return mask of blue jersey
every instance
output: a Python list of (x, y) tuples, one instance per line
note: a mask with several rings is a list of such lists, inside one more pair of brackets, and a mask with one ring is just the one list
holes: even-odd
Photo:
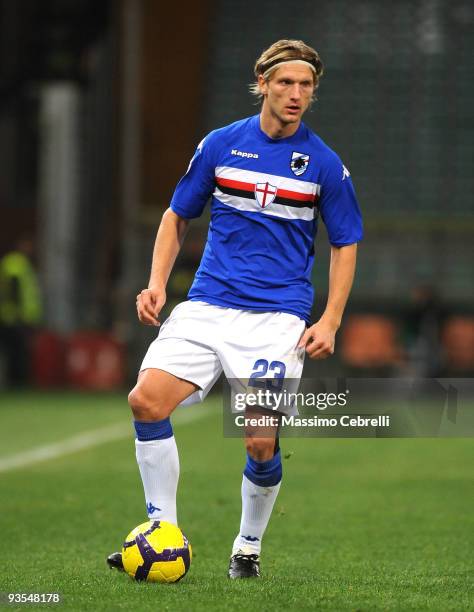
[(259, 114), (211, 132), (199, 145), (185, 175), (178, 183), (171, 202), (171, 209), (178, 215), (187, 219), (199, 217), (211, 195), (211, 217), (205, 250), (187, 298), (226, 307), (257, 311), (279, 311), (293, 314), (309, 322), (313, 298), (311, 275), (314, 257), (314, 245), (319, 215), (325, 223), (332, 246), (342, 246), (358, 242), (362, 237), (362, 221), (350, 175), (338, 156), (302, 122), (293, 136), (273, 140), (260, 129)]

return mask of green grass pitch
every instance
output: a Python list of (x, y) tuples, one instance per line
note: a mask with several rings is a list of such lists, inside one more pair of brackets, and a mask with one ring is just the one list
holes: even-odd
[[(62, 602), (56, 609), (85, 610), (272, 610), (474, 610), (473, 587), (474, 554), (473, 439), (287, 439), (282, 442), (284, 481), (264, 543), (261, 580), (230, 582), (226, 576), (229, 550), (239, 524), (241, 474), (244, 463), (243, 441), (222, 437), (221, 401), (217, 397), (196, 408), (180, 410), (203, 410), (201, 417), (174, 425), (181, 461), (179, 500), (180, 525), (192, 543), (194, 558), (188, 575), (178, 585), (138, 584), (121, 573), (109, 571), (104, 561), (108, 553), (118, 549), (127, 533), (146, 518), (140, 479), (135, 461), (132, 428), (126, 437), (23, 467), (0, 472), (1, 559), (0, 592), (61, 592)], [(0, 466), (12, 455), (36, 447), (59, 442), (77, 434), (117, 423), (131, 423), (125, 395), (23, 394), (0, 395)], [(41, 606), (7, 607), (22, 610)]]

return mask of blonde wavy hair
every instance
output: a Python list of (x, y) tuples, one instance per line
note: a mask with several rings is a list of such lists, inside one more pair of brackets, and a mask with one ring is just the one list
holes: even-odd
[(262, 52), (260, 56), (256, 61), (254, 68), (254, 73), (257, 81), (249, 85), (250, 91), (260, 102), (263, 97), (258, 84), (258, 78), (261, 74), (266, 81), (269, 81), (274, 71), (284, 62), (294, 61), (297, 62), (305, 62), (312, 69), (314, 81), (314, 88), (313, 101), (315, 98), (315, 94), (319, 84), (320, 79), (323, 74), (324, 68), (323, 63), (317, 51), (300, 40), (290, 40), (284, 39), (276, 42)]

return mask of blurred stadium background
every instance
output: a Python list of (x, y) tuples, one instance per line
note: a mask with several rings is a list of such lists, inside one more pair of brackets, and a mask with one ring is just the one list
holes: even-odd
[[(326, 68), (316, 104), (305, 121), (339, 153), (352, 173), (365, 219), (366, 237), (361, 245), (357, 277), (334, 359), (321, 364), (306, 363), (306, 375), (471, 375), (474, 370), (474, 323), (473, 272), (474, 256), (472, 58), (474, 31), (474, 5), (467, 0), (415, 0), (389, 1), (302, 0), (298, 3), (208, 0), (190, 6), (146, 0), (0, 0), (0, 207), (0, 256), (34, 248), (33, 269), (1, 259), (1, 386), (19, 382), (38, 387), (117, 388), (130, 381), (154, 332), (135, 321), (135, 294), (147, 284), (154, 235), (164, 209), (198, 142), (209, 130), (258, 111), (247, 91), (255, 58), (270, 42), (283, 37), (302, 38), (319, 50)], [(184, 297), (201, 254), (209, 218), (195, 220), (170, 283), (167, 310)], [(316, 291), (315, 317), (325, 304), (329, 247), (321, 226), (314, 275)], [(28, 372), (10, 371), (8, 351), (29, 364)], [(24, 339), (31, 343), (31, 354), (20, 353)], [(30, 287), (36, 274), (41, 297)]]

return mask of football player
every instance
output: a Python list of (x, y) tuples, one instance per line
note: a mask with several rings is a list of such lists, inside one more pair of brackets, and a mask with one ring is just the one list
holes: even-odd
[[(324, 67), (317, 52), (300, 40), (280, 40), (264, 51), (256, 62), (253, 92), (261, 101), (260, 113), (209, 133), (199, 144), (185, 175), (179, 182), (157, 232), (149, 284), (136, 298), (138, 318), (145, 325), (160, 326), (160, 313), (166, 301), (166, 285), (191, 219), (199, 217), (211, 197), (211, 220), (205, 249), (187, 300), (174, 309), (145, 355), (136, 384), (129, 396), (136, 431), (136, 454), (145, 494), (148, 517), (177, 524), (176, 495), (179, 473), (179, 461), (170, 416), (178, 404), (202, 401), (222, 372), (229, 379), (300, 379), (305, 355), (318, 360), (333, 354), (336, 335), (350, 291), (355, 270), (357, 242), (363, 237), (361, 217), (350, 174), (335, 152), (301, 121), (314, 99)], [(282, 470), (276, 425), (262, 432), (248, 430), (245, 440), (247, 455), (241, 486), (242, 510), (240, 527), (232, 547), (228, 574), (230, 578), (259, 577), (262, 539), (281, 485)], [(322, 317), (312, 325), (310, 321), (313, 293), (311, 278), (314, 255), (314, 243), (319, 217), (325, 223), (331, 245), (329, 297)], [(121, 554), (116, 552), (107, 559), (110, 566), (121, 568)]]

